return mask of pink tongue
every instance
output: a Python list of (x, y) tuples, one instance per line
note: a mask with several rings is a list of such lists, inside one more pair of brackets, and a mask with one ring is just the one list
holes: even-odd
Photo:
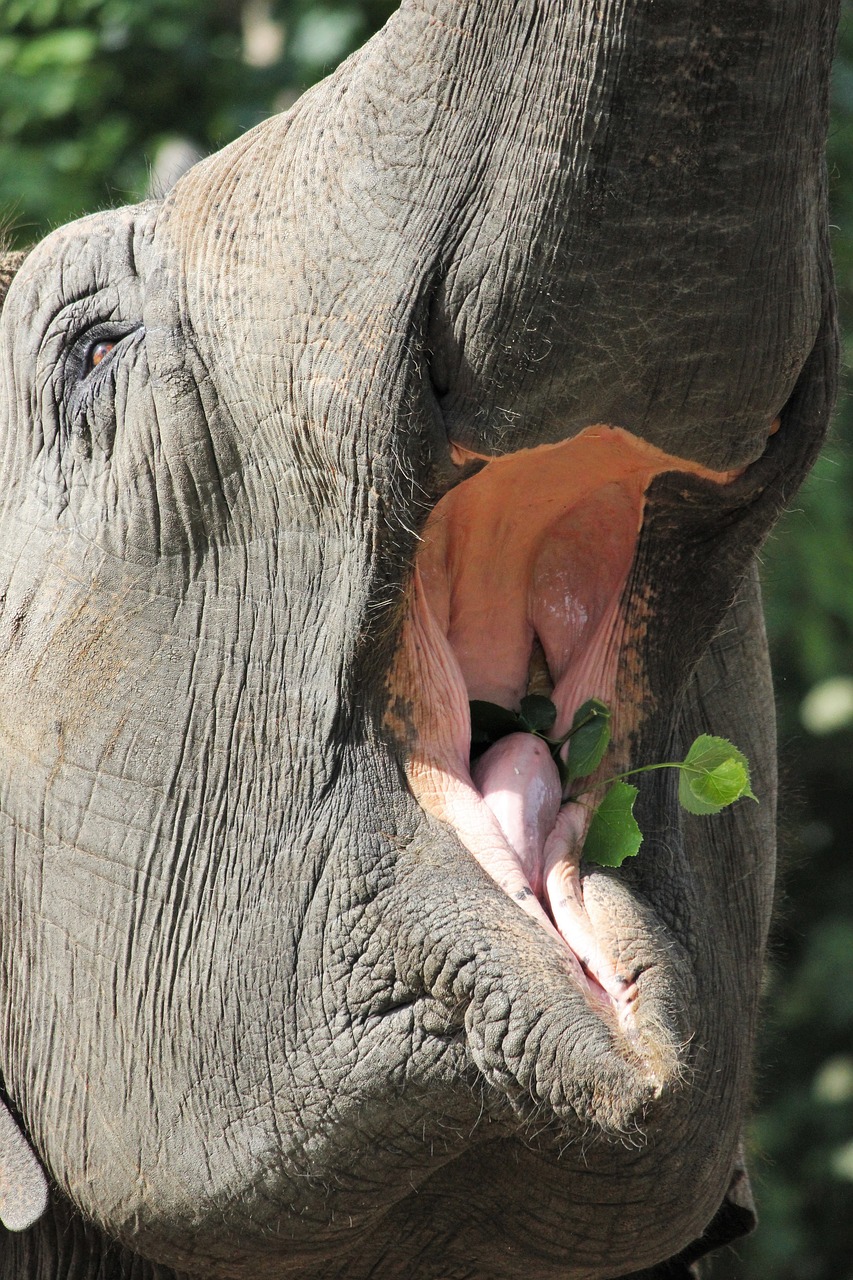
[(612, 1000), (624, 1004), (632, 998), (633, 987), (617, 974), (611, 957), (600, 944), (584, 903), (578, 864), (590, 811), (583, 804), (563, 801), (558, 771), (545, 742), (528, 733), (517, 733), (499, 740), (479, 758), (472, 768), (472, 779), (518, 858), (532, 891), (602, 996), (606, 991)]
[(472, 767), (472, 778), (485, 802), (494, 814), (507, 840), (515, 851), (534, 894), (543, 901), (543, 851), (546, 840), (554, 829), (562, 802), (561, 786), (557, 767), (546, 744), (530, 733), (516, 733), (501, 739), (485, 752)]

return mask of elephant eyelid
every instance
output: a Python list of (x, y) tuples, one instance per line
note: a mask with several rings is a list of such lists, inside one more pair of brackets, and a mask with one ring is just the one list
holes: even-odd
[(67, 374), (73, 384), (79, 384), (110, 364), (126, 339), (139, 331), (142, 325), (122, 325), (102, 323), (90, 328), (72, 343), (67, 360)]
[(58, 377), (59, 410), (64, 438), (84, 437), (93, 432), (106, 439), (115, 413), (115, 394), (118, 372), (122, 367), (122, 355), (133, 351), (144, 334), (144, 326), (139, 322), (133, 323), (106, 322), (85, 326), (67, 346), (65, 356), (56, 372)]

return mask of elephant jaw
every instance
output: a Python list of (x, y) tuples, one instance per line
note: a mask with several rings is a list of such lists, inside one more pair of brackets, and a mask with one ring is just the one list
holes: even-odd
[[(451, 825), (462, 843), (501, 889), (563, 946), (567, 967), (597, 1009), (614, 1011), (624, 1031), (631, 1033), (637, 974), (621, 972), (594, 906), (585, 902), (580, 856), (596, 797), (565, 798), (550, 751), (540, 739), (521, 733), (499, 740), (471, 768), (469, 699), (484, 699), (516, 711), (526, 692), (546, 693), (558, 707), (553, 736), (565, 734), (579, 705), (594, 696), (612, 707), (612, 741), (598, 775), (603, 778), (631, 766), (630, 745), (648, 696), (641, 653), (646, 610), (644, 584), (632, 575), (648, 486), (661, 473), (681, 470), (725, 485), (742, 472), (717, 472), (660, 451), (619, 428), (594, 425), (569, 441), (484, 460), (483, 468), (446, 494), (429, 515), (416, 559), (401, 642), (391, 680), (390, 728), (406, 743), (406, 772), (414, 797), (427, 812)], [(454, 445), (454, 461), (469, 462), (474, 456)]]

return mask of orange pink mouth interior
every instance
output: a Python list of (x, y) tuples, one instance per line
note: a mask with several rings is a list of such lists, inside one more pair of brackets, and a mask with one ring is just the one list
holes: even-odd
[[(414, 794), (425, 810), (453, 826), (461, 841), (494, 880), (565, 947), (567, 964), (591, 998), (624, 1011), (635, 995), (631, 977), (617, 973), (584, 910), (580, 855), (592, 808), (583, 796), (574, 802), (562, 793), (557, 768), (545, 743), (526, 733), (500, 739), (470, 767), (470, 699), (483, 699), (516, 711), (527, 692), (547, 694), (557, 706), (555, 738), (567, 731), (578, 706), (593, 696), (613, 707), (613, 743), (603, 766), (609, 773), (627, 764), (628, 740), (642, 692), (642, 673), (627, 669), (628, 640), (635, 644), (643, 624), (643, 603), (629, 583), (650, 482), (663, 471), (691, 471), (725, 484), (737, 473), (716, 473), (658, 450), (621, 429), (595, 425), (569, 441), (488, 460), (479, 472), (446, 494), (428, 518), (417, 555), (404, 634), (391, 684), (412, 708), (406, 771)], [(472, 457), (456, 448), (458, 462)]]

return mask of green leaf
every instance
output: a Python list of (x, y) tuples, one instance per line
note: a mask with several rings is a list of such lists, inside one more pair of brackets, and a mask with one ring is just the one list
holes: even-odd
[(473, 700), (469, 704), (470, 708), (472, 731), (472, 745), (490, 745), (505, 736), (526, 729), (520, 717), (515, 713), (497, 704), (481, 700)]
[(595, 812), (587, 834), (582, 853), (583, 858), (603, 866), (620, 867), (625, 859), (637, 854), (644, 838), (633, 815), (633, 806), (639, 791), (635, 786), (618, 780), (608, 790)]
[(566, 771), (568, 782), (588, 776), (599, 766), (609, 743), (611, 714), (609, 707), (598, 699), (592, 698), (583, 704), (575, 713), (569, 735), (569, 748)]
[(550, 698), (537, 694), (529, 694), (521, 699), (521, 719), (525, 727), (530, 731), (537, 734), (546, 734), (552, 729), (557, 717), (557, 708)]
[(679, 801), (688, 812), (698, 815), (715, 814), (742, 797), (756, 799), (751, 789), (749, 767), (746, 757), (729, 740), (709, 735), (699, 735), (691, 746), (681, 766), (679, 785)]

